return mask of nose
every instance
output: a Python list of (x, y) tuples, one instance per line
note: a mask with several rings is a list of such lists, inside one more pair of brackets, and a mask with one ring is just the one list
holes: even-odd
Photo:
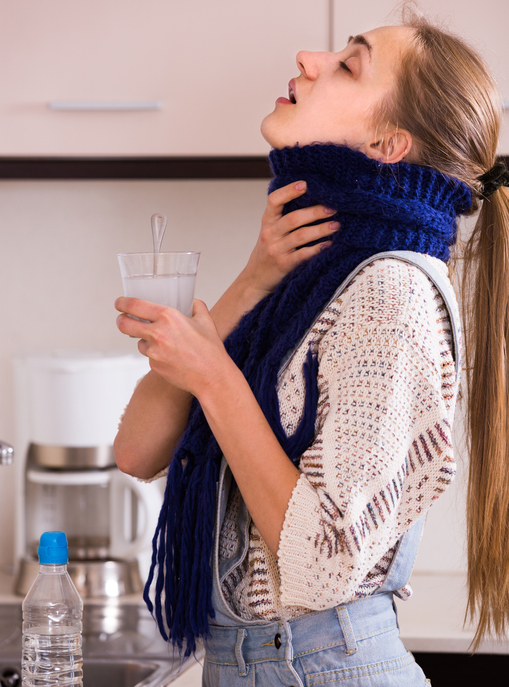
[(321, 72), (327, 65), (330, 61), (332, 53), (324, 52), (320, 52), (300, 51), (297, 55), (296, 59), (298, 68), (303, 75), (312, 80), (316, 79)]

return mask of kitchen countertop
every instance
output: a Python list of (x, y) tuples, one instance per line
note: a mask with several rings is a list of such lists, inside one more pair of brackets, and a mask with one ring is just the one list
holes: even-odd
[[(466, 576), (462, 573), (437, 574), (429, 573), (413, 573), (411, 583), (414, 593), (408, 601), (397, 600), (397, 605), (401, 636), (407, 649), (414, 652), (467, 653), (474, 634), (472, 627), (464, 627), (463, 621), (466, 604)], [(173, 687), (198, 687), (201, 683), (202, 666), (197, 663), (171, 683)], [(0, 572), (0, 603), (20, 603), (21, 597), (12, 594), (13, 578)], [(478, 653), (488, 653), (509, 654), (509, 640), (485, 640), (481, 646)], [(141, 595), (135, 594), (118, 599), (123, 604), (143, 604)]]

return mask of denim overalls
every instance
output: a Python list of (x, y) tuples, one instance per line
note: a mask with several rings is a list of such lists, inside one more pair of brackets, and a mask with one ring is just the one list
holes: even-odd
[[(332, 687), (423, 687), (429, 683), (410, 652), (406, 651), (400, 639), (393, 594), (407, 583), (414, 563), (424, 524), (423, 517), (400, 539), (383, 585), (372, 595), (325, 611), (313, 612), (288, 620), (267, 621), (242, 619), (231, 610), (224, 598), (221, 588), (221, 580), (243, 561), (248, 549), (250, 517), (243, 500), (236, 524), (240, 543), (233, 557), (218, 564), (219, 537), (233, 477), (224, 457), (219, 476), (213, 557), (213, 604), (216, 615), (211, 621), (211, 635), (206, 641), (206, 653), (202, 683), (204, 687), (274, 687), (282, 685), (289, 687), (309, 687), (313, 685)], [(450, 287), (442, 276), (419, 254), (403, 251), (377, 254), (362, 263), (347, 278), (332, 297), (331, 303), (364, 266), (379, 258), (396, 258), (418, 265), (431, 279), (443, 297), (451, 322), (457, 376), (461, 370), (458, 320)]]

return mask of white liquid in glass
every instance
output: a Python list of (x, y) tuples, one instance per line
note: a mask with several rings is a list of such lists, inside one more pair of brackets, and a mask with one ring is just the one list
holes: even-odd
[(139, 275), (123, 278), (124, 296), (137, 298), (175, 308), (187, 316), (191, 317), (196, 275), (185, 275), (164, 274), (160, 275)]

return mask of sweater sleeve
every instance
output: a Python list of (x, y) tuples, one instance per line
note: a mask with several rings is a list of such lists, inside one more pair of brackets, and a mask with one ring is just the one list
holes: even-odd
[(451, 425), (456, 391), (455, 370), (451, 350), (451, 332), (442, 299), (426, 276), (415, 267), (387, 259), (370, 265), (345, 292), (337, 304), (339, 316), (318, 345), (319, 365), (320, 412), (316, 438), (300, 460), (301, 475), (291, 497), (282, 530), (278, 555), (281, 580), (281, 601), (284, 606), (299, 606), (315, 610), (321, 610), (352, 599), (367, 574), (404, 533), (424, 514), (452, 480), (455, 470), (452, 448)]

